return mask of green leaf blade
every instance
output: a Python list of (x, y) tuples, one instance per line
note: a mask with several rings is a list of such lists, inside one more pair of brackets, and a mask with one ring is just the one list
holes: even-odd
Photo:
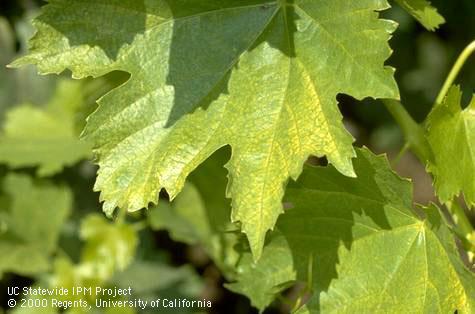
[(415, 18), (428, 30), (433, 31), (440, 27), (440, 25), (445, 23), (444, 17), (439, 14), (436, 8), (433, 7), (429, 1), (423, 0), (395, 0), (399, 5)]
[(435, 206), (425, 209), (428, 218), (420, 220), (411, 208), (411, 184), (395, 175), (384, 158), (376, 157), (366, 150), (359, 150), (354, 166), (359, 179), (345, 178), (330, 168), (308, 168), (296, 184), (290, 187), (286, 200), (291, 202), (294, 207), (281, 217), (277, 225), (288, 241), (299, 279), (307, 282), (311, 279), (314, 296), (306, 305), (307, 312), (335, 312), (339, 313), (411, 311), (422, 312), (452, 312), (456, 310), (468, 312), (473, 311), (475, 276), (463, 264), (458, 255), (453, 235)]
[(13, 168), (38, 167), (37, 172), (39, 176), (49, 176), (62, 171), (65, 166), (71, 166), (83, 159), (90, 158), (92, 151), (91, 145), (84, 141), (80, 141), (75, 129), (75, 116), (77, 108), (82, 104), (82, 97), (80, 85), (70, 81), (60, 81), (56, 94), (44, 108), (39, 107), (28, 104), (24, 104), (11, 109), (7, 112), (6, 119), (0, 139), (0, 163), (4, 163)]
[[(55, 186), (46, 182), (39, 183), (33, 181), (29, 176), (9, 174), (3, 181), (3, 189), (9, 200), (7, 208), (0, 208), (0, 223), (2, 227), (0, 234), (0, 253), (2, 257), (0, 264), (0, 274), (5, 271), (11, 271), (19, 274), (30, 275), (45, 271), (49, 266), (48, 257), (55, 249), (61, 228), (71, 210), (72, 202), (71, 191), (64, 187)], [(38, 223), (31, 224), (32, 219)]]
[(85, 263), (91, 263), (95, 264), (95, 269), (98, 278), (105, 280), (109, 278), (118, 270), (123, 270), (132, 263), (138, 243), (138, 236), (134, 229), (129, 225), (110, 222), (102, 216), (97, 214), (91, 214), (84, 219), (81, 224), (80, 237), (87, 242), (82, 252), (82, 261)]
[(252, 255), (248, 253), (243, 255), (236, 266), (237, 270), (237, 274), (234, 281), (224, 286), (231, 291), (245, 295), (251, 300), (251, 304), (262, 312), (273, 302), (280, 293), (291, 286), (295, 282), (296, 276), (295, 271), (292, 266), (293, 263), (292, 256), (288, 249), (288, 245), (285, 238), (280, 235), (276, 235), (269, 244), (264, 248), (260, 263), (255, 264)]
[[(117, 206), (131, 211), (143, 208), (157, 201), (157, 192), (164, 187), (173, 199), (182, 188), (186, 178), (196, 167), (222, 146), (230, 145), (234, 153), (227, 166), (231, 180), (228, 190), (233, 205), (232, 220), (240, 222), (244, 233), (248, 236), (255, 258), (259, 258), (267, 231), (272, 229), (282, 210), (281, 202), (287, 180), (298, 177), (309, 155), (326, 156), (342, 173), (352, 176), (353, 140), (342, 124), (342, 117), (337, 107), (336, 97), (337, 93), (348, 93), (355, 97), (399, 98), (392, 69), (383, 66), (391, 51), (387, 43), (394, 28), (394, 23), (378, 19), (378, 12), (388, 7), (387, 1), (290, 1), (286, 3), (279, 1), (200, 1), (191, 5), (185, 1), (172, 3), (161, 1), (143, 6), (126, 2), (143, 22), (140, 28), (134, 21), (128, 32), (103, 41), (105, 30), (92, 29), (90, 34), (78, 36), (105, 18), (111, 20), (111, 28), (122, 14), (111, 13), (115, 7), (120, 13), (122, 5), (115, 1), (105, 6), (103, 2), (76, 3), (77, 10), (70, 10), (65, 20), (54, 18), (60, 7), (70, 6), (69, 2), (57, 0), (48, 5), (37, 21), (39, 31), (32, 43), (31, 54), (14, 64), (36, 63), (42, 72), (57, 72), (65, 68), (71, 69), (74, 77), (97, 76), (113, 70), (122, 70), (131, 73), (130, 80), (101, 99), (99, 108), (88, 120), (85, 137), (94, 144), (100, 167), (95, 188), (101, 192), (105, 212), (110, 215)], [(92, 26), (84, 25), (82, 14), (91, 13)], [(67, 26), (67, 19), (79, 23), (77, 28)]]
[[(434, 175), (435, 181), (434, 185), (436, 190), (437, 195), (442, 202), (448, 202), (458, 195), (463, 194), (465, 200), (469, 206), (475, 206), (475, 117), (473, 113), (475, 109), (475, 97), (473, 97), (468, 107), (462, 110), (461, 105), (461, 101), (462, 93), (459, 87), (454, 86), (449, 90), (448, 94), (442, 104), (436, 105), (430, 114), (427, 120), (427, 136), (433, 152), (434, 160), (430, 161), (428, 165), (429, 171)], [(446, 137), (450, 134), (450, 140)]]
[[(366, 149), (358, 149), (354, 165), (357, 178), (344, 177), (333, 167), (306, 167), (298, 181), (289, 185), (285, 199), (290, 208), (280, 217), (276, 227), (278, 231), (269, 238), (263, 256), (256, 264), (250, 263), (244, 268), (246, 272), (238, 276), (246, 287), (246, 278), (258, 273), (260, 281), (251, 285), (263, 285), (258, 289), (239, 289), (235, 290), (248, 296), (256, 306), (259, 300), (265, 300), (267, 305), (274, 295), (265, 292), (271, 291), (280, 292), (279, 287), (285, 286), (290, 278), (279, 278), (280, 272), (267, 272), (272, 264), (279, 265), (283, 255), (288, 257), (287, 263), (291, 263), (296, 274), (295, 279), (306, 284), (311, 296), (309, 300), (297, 313), (329, 313), (430, 312), (451, 313), (457, 311), (470, 314), (474, 310), (475, 290), (475, 275), (463, 264), (455, 243), (455, 238), (436, 205), (419, 209), (426, 217), (420, 218), (412, 208), (412, 187), (410, 182), (399, 177), (392, 171), (385, 157), (374, 155)], [(275, 242), (280, 248), (281, 254), (266, 254), (266, 250)], [(272, 289), (265, 287), (265, 283), (272, 283)]]

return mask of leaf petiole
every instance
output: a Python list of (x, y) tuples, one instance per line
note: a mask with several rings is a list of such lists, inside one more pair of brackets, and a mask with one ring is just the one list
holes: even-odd
[(459, 205), (455, 199), (452, 201), (447, 203), (446, 205), (454, 221), (455, 226), (456, 230), (455, 230), (457, 234), (461, 240), (467, 251), (472, 252), (472, 256), (475, 252), (475, 230), (465, 213), (464, 209)]
[(466, 62), (471, 55), (471, 54), (475, 52), (475, 39), (464, 49), (458, 58), (456, 62), (452, 68), (447, 78), (436, 99), (436, 106), (442, 102), (448, 91), (453, 84), (456, 78)]
[(406, 142), (397, 155), (394, 159), (393, 162), (395, 165), (399, 164), (399, 163), (404, 155), (405, 155), (410, 148), (410, 144), (407, 142)]
[(432, 158), (432, 153), (426, 138), (424, 128), (416, 122), (410, 115), (399, 101), (388, 99), (384, 99), (383, 102), (387, 109), (396, 121), (401, 128), (408, 145), (411, 149), (417, 156), (421, 162), (425, 163)]

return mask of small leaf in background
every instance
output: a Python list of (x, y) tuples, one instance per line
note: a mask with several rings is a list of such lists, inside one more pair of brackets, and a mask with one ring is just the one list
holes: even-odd
[(445, 23), (444, 17), (439, 14), (436, 8), (433, 7), (429, 1), (425, 0), (395, 0), (395, 1), (422, 24), (427, 30), (433, 31), (437, 29), (440, 25)]
[(124, 270), (133, 260), (138, 242), (138, 237), (136, 232), (130, 225), (114, 223), (110, 222), (105, 218), (98, 214), (91, 214), (82, 221), (81, 225), (80, 236), (86, 243), (82, 253), (81, 259), (83, 263), (91, 263), (94, 267), (98, 277), (105, 281), (112, 276), (112, 274), (119, 270)]
[(399, 94), (392, 69), (383, 64), (392, 52), (387, 44), (396, 23), (378, 18), (378, 12), (389, 8), (387, 1), (365, 0), (319, 0), (271, 1), (266, 3), (250, 0), (187, 2), (82, 1), (76, 2), (62, 0), (49, 3), (33, 23), (38, 31), (30, 43), (30, 54), (14, 62), (13, 66), (36, 64), (41, 73), (59, 73), (69, 68), (74, 78), (97, 77), (115, 70), (131, 73), (131, 79), (102, 98), (98, 110), (90, 116), (84, 135), (95, 145), (100, 168), (95, 188), (101, 192), (105, 212), (110, 215), (118, 207), (131, 211), (147, 208), (150, 202), (156, 202), (158, 192), (164, 187), (173, 199), (181, 190), (189, 173), (221, 147), (229, 144), (234, 152), (228, 164), (230, 182), (227, 192), (232, 199), (232, 221), (239, 222), (250, 243), (255, 259), (260, 256), (267, 231), (273, 228), (278, 216), (283, 212), (281, 203), (287, 179), (298, 177), (309, 155), (327, 156), (328, 160), (345, 175), (354, 175), (351, 160), (354, 155), (351, 136), (344, 128), (336, 99), (337, 93), (346, 93), (358, 98), (398, 98)]
[(437, 195), (442, 202), (447, 202), (452, 200), (456, 196), (462, 194), (469, 206), (475, 206), (475, 97), (473, 97), (467, 108), (463, 109), (461, 103), (462, 93), (459, 87), (453, 86), (449, 91), (445, 99), (441, 104), (437, 104), (429, 115), (426, 123), (427, 127), (427, 137), (432, 149), (434, 157), (433, 161), (429, 162), (428, 167), (429, 171), (434, 175), (435, 187)]
[(70, 190), (62, 186), (56, 186), (48, 182), (36, 181), (25, 175), (9, 174), (2, 182), (3, 190), (7, 197), (7, 208), (0, 208), (0, 217), (3, 227), (0, 236), (0, 273), (8, 271), (26, 275), (30, 275), (45, 271), (49, 266), (50, 254), (55, 250), (60, 230), (71, 209), (72, 197)]
[(237, 274), (234, 282), (224, 285), (230, 290), (247, 296), (251, 300), (251, 304), (262, 312), (265, 309), (272, 303), (281, 292), (293, 285), (296, 279), (296, 273), (293, 267), (293, 258), (286, 240), (283, 236), (274, 232), (271, 242), (265, 246), (262, 257), (256, 265), (250, 253), (244, 254), (237, 265)]
[(0, 46), (1, 50), (0, 57), (0, 121), (2, 120), (4, 113), (7, 108), (15, 103), (14, 95), (12, 95), (12, 90), (14, 90), (14, 80), (10, 79), (9, 75), (12, 71), (9, 72), (5, 65), (9, 63), (14, 57), (14, 48), (15, 40), (13, 32), (10, 27), (7, 20), (0, 16)]
[[(132, 298), (139, 298), (143, 300), (152, 301), (158, 298), (178, 299), (201, 300), (200, 295), (203, 291), (204, 283), (192, 267), (187, 266), (173, 267), (163, 262), (137, 260), (124, 271), (116, 274), (112, 280), (114, 284), (120, 287), (131, 287), (133, 294)], [(180, 313), (195, 313), (202, 310), (195, 308), (180, 308)], [(160, 313), (177, 313), (177, 308), (160, 308)], [(139, 312), (141, 313), (156, 313), (157, 309), (148, 308)]]
[[(34, 66), (28, 66), (18, 70), (9, 69), (5, 67), (16, 58), (26, 53), (26, 41), (32, 34), (34, 30), (29, 20), (29, 16), (16, 21), (13, 29), (5, 18), (0, 15), (0, 120), (1, 122), (7, 109), (16, 104), (23, 103), (31, 103), (37, 105), (42, 105), (50, 98), (53, 93), (56, 83), (56, 78), (52, 77), (44, 77), (38, 76), (37, 71)], [(20, 50), (17, 55), (16, 48), (16, 41), (18, 41), (20, 46)]]
[[(96, 299), (134, 300), (138, 298), (148, 302), (159, 299), (177, 299), (202, 300), (200, 296), (204, 285), (201, 279), (191, 266), (174, 267), (162, 261), (152, 261), (142, 260), (134, 255), (137, 242), (137, 235), (131, 226), (111, 223), (100, 215), (91, 214), (82, 219), (81, 237), (85, 242), (79, 263), (75, 263), (65, 256), (56, 258), (52, 272), (43, 275), (37, 286), (53, 288), (60, 287), (73, 291), (74, 287), (92, 287), (92, 293), (46, 296), (68, 302), (80, 301), (87, 302), (87, 307), (74, 307), (66, 313), (91, 313), (88, 306), (92, 306), (93, 313), (156, 313), (157, 308), (149, 307), (144, 310), (131, 307), (121, 308), (113, 307), (106, 309), (102, 309), (95, 306)], [(113, 297), (96, 294), (96, 287), (111, 288), (131, 288), (132, 295)], [(49, 307), (42, 309), (42, 313), (60, 313), (59, 309)], [(176, 313), (176, 308), (160, 308), (160, 313)], [(37, 313), (23, 309), (18, 309), (13, 313), (18, 314)], [(183, 313), (197, 313), (196, 309), (183, 309)], [(38, 297), (30, 296), (32, 300)]]
[(172, 239), (176, 241), (186, 243), (191, 245), (199, 243), (202, 240), (206, 240), (211, 235), (208, 217), (206, 217), (206, 208), (203, 199), (193, 184), (187, 183), (172, 204), (162, 202), (158, 205), (150, 210), (149, 217), (150, 226), (154, 230), (168, 230)]
[(38, 176), (48, 176), (60, 172), (66, 166), (71, 166), (81, 160), (91, 156), (91, 147), (87, 142), (79, 140), (76, 128), (76, 120), (75, 116), (83, 103), (81, 83), (70, 81), (60, 81), (55, 95), (45, 107), (32, 106), (28, 104), (17, 106), (8, 111), (0, 138), (0, 163), (5, 163), (13, 168), (30, 167), (38, 166)]
[[(68, 258), (58, 258), (55, 262), (54, 271), (48, 279), (47, 284), (51, 287), (64, 287), (72, 290), (73, 287), (93, 287), (94, 291), (88, 296), (75, 295), (65, 296), (63, 300), (87, 300), (95, 309), (95, 301), (97, 298), (104, 299), (109, 299), (108, 295), (104, 296), (96, 295), (95, 287), (108, 287), (114, 275), (128, 268), (136, 256), (136, 250), (138, 243), (138, 236), (135, 230), (129, 225), (117, 223), (113, 223), (101, 215), (97, 214), (89, 214), (81, 220), (80, 237), (85, 243), (82, 249), (80, 262), (76, 264), (72, 263)], [(135, 313), (134, 308), (123, 308), (124, 313)], [(104, 311), (107, 313), (116, 309), (112, 308)], [(88, 309), (81, 312), (88, 313)]]
[[(200, 279), (191, 267), (187, 266), (179, 267), (173, 267), (161, 261), (149, 261), (137, 260), (125, 270), (116, 274), (112, 281), (120, 286), (131, 286), (134, 293), (138, 295), (144, 295), (166, 290), (171, 287), (176, 286), (180, 286), (180, 282), (189, 282), (192, 284), (183, 284), (184, 291), (176, 291), (185, 296), (197, 296), (203, 287)], [(156, 278), (156, 280), (149, 280), (152, 278)]]
[[(96, 287), (102, 287), (106, 288), (111, 285), (113, 276), (127, 269), (135, 258), (136, 249), (138, 242), (138, 236), (134, 229), (129, 225), (113, 223), (98, 214), (90, 214), (81, 219), (80, 237), (85, 242), (82, 248), (81, 259), (75, 264), (68, 256), (62, 255), (57, 257), (54, 261), (52, 269), (47, 273), (43, 273), (41, 278), (33, 288), (40, 286), (52, 289), (56, 287), (68, 289), (69, 293), (65, 295), (44, 296), (39, 298), (52, 298), (67, 302), (82, 301), (87, 302), (87, 307), (74, 307), (66, 313), (90, 313), (88, 305), (92, 306), (93, 313), (116, 313), (135, 313), (134, 308), (117, 308), (101, 309), (95, 307), (95, 300), (99, 298), (108, 300), (110, 296), (96, 295)], [(77, 287), (92, 287), (91, 293), (81, 294), (73, 294), (72, 290)], [(46, 313), (59, 313), (60, 309), (51, 307), (51, 302), (48, 307), (41, 309)], [(14, 314), (20, 314), (37, 313), (19, 307)], [(31, 300), (39, 297), (30, 296)], [(118, 298), (125, 298), (124, 296)]]

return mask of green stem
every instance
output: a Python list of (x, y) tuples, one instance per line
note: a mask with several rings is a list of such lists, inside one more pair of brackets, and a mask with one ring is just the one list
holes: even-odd
[(290, 307), (292, 307), (294, 303), (290, 300), (284, 296), (280, 294), (278, 296), (277, 294), (277, 299), (282, 303)]
[(404, 155), (405, 155), (410, 148), (410, 147), (409, 143), (406, 142), (396, 157), (394, 158), (393, 163), (395, 165), (399, 164), (399, 163)]
[(307, 295), (311, 293), (311, 288), (310, 290), (308, 286), (304, 286), (299, 292), (295, 301), (292, 306), (292, 303), (291, 306), (291, 311), (289, 312), (293, 313), (297, 311), (304, 303), (304, 299)]
[(387, 99), (384, 99), (383, 102), (387, 109), (402, 129), (404, 135), (408, 145), (411, 149), (424, 164), (432, 157), (431, 151), (425, 135), (423, 127), (418, 124), (409, 114), (404, 107), (399, 101)]
[(456, 78), (469, 57), (475, 52), (475, 39), (465, 48), (458, 58), (456, 62), (452, 68), (442, 88), (437, 97), (436, 101), (436, 105), (441, 103), (448, 92), (448, 91), (453, 84)]
[(463, 208), (459, 205), (455, 199), (452, 201), (447, 203), (447, 207), (454, 221), (454, 231), (458, 236), (461, 240), (462, 244), (467, 252), (470, 264), (474, 262), (475, 252), (475, 230), (473, 226), (467, 217)]
[[(454, 201), (448, 202), (447, 206), (449, 210), (453, 217), (455, 223), (459, 229), (461, 233), (462, 233), (466, 236), (474, 233), (475, 231), (475, 230), (465, 213), (464, 209), (455, 201), (457, 200), (452, 200)], [(475, 243), (472, 244), (475, 245)]]

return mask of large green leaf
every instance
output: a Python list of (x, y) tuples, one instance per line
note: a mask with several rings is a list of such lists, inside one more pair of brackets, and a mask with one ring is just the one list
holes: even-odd
[(429, 171), (434, 174), (436, 193), (442, 202), (452, 201), (453, 197), (463, 193), (466, 201), (470, 206), (475, 206), (475, 97), (473, 97), (468, 107), (462, 110), (461, 103), (462, 92), (459, 87), (454, 86), (449, 91), (444, 101), (434, 107), (427, 120), (427, 137), (433, 151), (434, 159), (428, 166)]
[(463, 313), (472, 313), (475, 309), (475, 275), (466, 269), (459, 257), (454, 238), (435, 205), (424, 210), (426, 218), (421, 219), (412, 211), (410, 182), (401, 179), (392, 172), (385, 157), (376, 157), (367, 150), (360, 150), (354, 164), (358, 179), (344, 177), (332, 168), (307, 168), (297, 183), (289, 187), (286, 199), (295, 206), (279, 219), (278, 228), (285, 235), (293, 255), (298, 277), (302, 280), (311, 281), (314, 294), (306, 307), (309, 312), (338, 313), (395, 313), (415, 312), (420, 313), (453, 313), (456, 309)]
[[(426, 216), (422, 219), (412, 210), (411, 183), (398, 177), (391, 169), (385, 157), (377, 157), (367, 150), (359, 150), (353, 165), (358, 178), (344, 177), (332, 167), (307, 167), (297, 182), (289, 185), (285, 200), (293, 207), (278, 219), (276, 235), (265, 248), (262, 257), (256, 265), (248, 261), (242, 277), (252, 289), (238, 283), (235, 291), (245, 294), (258, 306), (270, 303), (270, 292), (278, 293), (293, 278), (281, 263), (292, 264), (298, 280), (307, 284), (312, 293), (311, 298), (298, 313), (454, 313), (456, 309), (461, 313), (473, 313), (475, 309), (475, 275), (464, 266), (459, 256), (454, 237), (435, 205), (417, 210)], [(274, 245), (279, 249), (274, 253), (266, 254), (266, 250)], [(280, 271), (272, 270), (272, 265), (281, 265)], [(272, 291), (266, 283), (274, 285)], [(282, 277), (283, 271), (290, 275)]]
[(281, 200), (288, 177), (297, 178), (308, 155), (327, 156), (329, 161), (345, 175), (354, 175), (350, 159), (354, 156), (351, 137), (343, 127), (336, 101), (337, 93), (347, 93), (359, 99), (369, 96), (379, 98), (399, 98), (392, 68), (383, 66), (391, 51), (387, 43), (396, 23), (378, 19), (378, 11), (388, 8), (386, 0), (301, 0), (277, 1), (251, 0), (151, 1), (95, 0), (81, 1), (51, 0), (34, 23), (39, 32), (31, 41), (29, 55), (15, 62), (14, 67), (34, 62), (42, 73), (58, 73), (69, 67), (74, 77), (99, 76), (115, 70), (125, 71), (131, 74), (130, 80), (101, 99), (99, 108), (89, 119), (84, 136), (95, 144), (100, 168), (95, 189), (100, 190), (105, 212), (111, 214), (116, 207), (137, 210), (157, 201), (157, 192), (164, 187), (173, 199), (181, 189), (188, 174), (221, 146), (230, 145), (234, 151), (227, 167), (230, 172), (229, 194), (232, 198), (232, 220), (241, 222), (243, 232), (247, 234), (255, 257), (260, 255), (266, 232), (273, 227), (278, 216), (282, 211)]
[(0, 134), (0, 162), (5, 163), (14, 168), (38, 166), (38, 174), (42, 176), (53, 174), (62, 170), (63, 166), (70, 166), (82, 159), (89, 157), (91, 153), (91, 147), (87, 142), (79, 140), (76, 128), (76, 114), (83, 102), (81, 90), (83, 85), (76, 82), (66, 81), (60, 81), (55, 95), (45, 108), (27, 104), (16, 107), (7, 112), (6, 120), (3, 129), (3, 134)]
[(34, 182), (29, 176), (9, 174), (3, 181), (3, 190), (7, 197), (7, 202), (2, 202), (2, 206), (7, 204), (6, 208), (0, 208), (0, 273), (7, 271), (28, 275), (44, 271), (49, 267), (48, 258), (56, 247), (59, 232), (71, 208), (72, 196), (68, 189), (42, 182)]
[(429, 1), (425, 0), (395, 0), (398, 4), (406, 10), (413, 16), (427, 29), (432, 31), (438, 28), (441, 24), (445, 23), (444, 17), (439, 14), (436, 8), (433, 7)]

